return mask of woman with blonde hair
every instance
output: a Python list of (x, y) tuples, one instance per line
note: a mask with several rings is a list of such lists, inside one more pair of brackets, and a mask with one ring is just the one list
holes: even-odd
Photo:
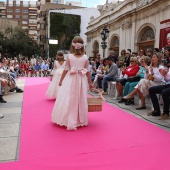
[(56, 102), (55, 103), (52, 113), (52, 122), (57, 124), (61, 126), (66, 126), (68, 131), (69, 130), (75, 130), (80, 126), (87, 126), (88, 124), (88, 113), (87, 94), (88, 88), (87, 84), (89, 83), (89, 89), (93, 88), (90, 73), (88, 69), (89, 64), (88, 59), (89, 58), (85, 55), (84, 44), (83, 40), (81, 37), (77, 36), (72, 40), (71, 49), (70, 47), (71, 54), (68, 54), (67, 58), (66, 59), (66, 64), (60, 80), (59, 85), (60, 86)]

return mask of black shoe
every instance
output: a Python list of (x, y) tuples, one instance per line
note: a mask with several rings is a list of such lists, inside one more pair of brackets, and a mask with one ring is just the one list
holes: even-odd
[(16, 89), (16, 93), (23, 93), (23, 90), (21, 89)]
[(141, 106), (137, 108), (135, 109), (137, 110), (141, 110), (146, 109), (146, 106)]
[(17, 89), (13, 88), (15, 89), (12, 89), (8, 92), (13, 92)]
[(122, 103), (126, 101), (126, 100), (122, 98), (119, 102), (118, 100), (118, 103)]
[(6, 103), (8, 102), (4, 100), (2, 96), (0, 96), (0, 103)]
[(130, 99), (125, 100), (125, 105), (134, 105), (134, 98)]
[(161, 116), (160, 112), (154, 111), (152, 112), (152, 116)]

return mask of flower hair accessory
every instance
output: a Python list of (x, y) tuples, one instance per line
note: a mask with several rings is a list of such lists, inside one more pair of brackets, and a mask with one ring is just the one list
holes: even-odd
[(73, 43), (72, 41), (72, 47), (73, 45), (75, 49), (81, 49), (84, 45), (81, 43)]

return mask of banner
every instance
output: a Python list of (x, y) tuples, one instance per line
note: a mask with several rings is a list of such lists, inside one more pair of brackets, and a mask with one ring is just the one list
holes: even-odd
[[(167, 36), (170, 32), (170, 19), (166, 20), (165, 20), (161, 22), (160, 23), (160, 37), (159, 48), (160, 50), (166, 46), (168, 45)], [(170, 46), (170, 42), (169, 40), (169, 44)]]

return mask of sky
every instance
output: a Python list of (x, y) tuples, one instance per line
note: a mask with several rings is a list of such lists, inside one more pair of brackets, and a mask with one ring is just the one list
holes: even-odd
[[(82, 1), (82, 6), (85, 7), (90, 7), (88, 8), (97, 7), (97, 5), (101, 5), (105, 4), (106, 0), (80, 0), (81, 3)], [(78, 1), (79, 0), (77, 0), (77, 1)]]
[[(98, 6), (96, 5), (104, 5), (106, 2), (106, 0), (69, 0), (67, 1), (71, 1), (82, 2), (82, 6), (84, 7), (95, 8)], [(109, 4), (111, 2), (116, 2), (119, 0), (108, 0)], [(65, 0), (66, 3), (67, 0)]]

